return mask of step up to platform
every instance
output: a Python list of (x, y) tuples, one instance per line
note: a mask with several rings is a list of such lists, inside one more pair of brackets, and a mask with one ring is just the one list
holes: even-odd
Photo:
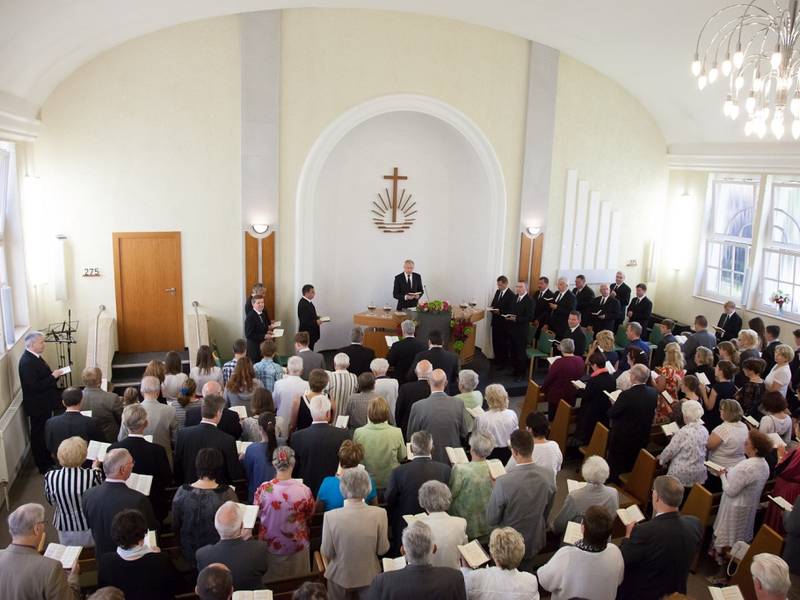
[[(112, 363), (112, 373), (111, 379), (114, 389), (109, 390), (121, 395), (127, 387), (139, 387), (143, 375), (148, 363), (152, 360), (164, 360), (167, 350), (159, 352), (115, 353)], [(181, 353), (183, 371), (188, 374), (190, 370), (188, 349), (184, 349)]]

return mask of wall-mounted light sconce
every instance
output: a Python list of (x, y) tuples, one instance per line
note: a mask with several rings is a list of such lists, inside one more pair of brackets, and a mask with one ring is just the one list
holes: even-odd
[(251, 224), (251, 229), (256, 235), (263, 236), (269, 233), (270, 229), (270, 224)]
[(542, 233), (542, 227), (528, 226), (526, 229), (527, 234), (533, 237), (536, 237)]

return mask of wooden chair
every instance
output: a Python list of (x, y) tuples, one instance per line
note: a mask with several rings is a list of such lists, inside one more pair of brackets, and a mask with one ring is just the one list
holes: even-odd
[(319, 550), (314, 553), (314, 562), (316, 570), (320, 573), (324, 574), (327, 568), (327, 562), (325, 558)]
[(561, 399), (557, 408), (556, 413), (551, 425), (550, 439), (557, 442), (563, 455), (567, 454), (566, 453), (569, 430), (573, 409), (566, 401)]
[(47, 538), (46, 531), (43, 531), (41, 536), (37, 544), (37, 553), (42, 554), (45, 552), (47, 544)]
[(750, 569), (752, 562), (754, 556), (761, 553), (768, 553), (780, 556), (782, 552), (784, 539), (781, 536), (767, 525), (762, 525), (758, 531), (742, 561), (740, 562), (736, 571), (731, 580), (730, 585), (738, 585), (743, 596), (747, 600), (756, 600), (756, 596)]
[(601, 423), (597, 423), (594, 430), (588, 445), (579, 447), (579, 450), (585, 459), (591, 456), (598, 456), (605, 458), (608, 443), (609, 429)]
[(701, 543), (691, 568), (692, 572), (696, 572), (698, 565), (700, 556), (705, 546), (705, 540), (707, 536), (707, 530), (712, 521), (711, 516), (713, 505), (713, 494), (700, 484), (695, 484), (692, 488), (681, 510), (682, 515), (693, 516), (700, 520), (702, 535)]
[(621, 475), (620, 479), (623, 483), (623, 487), (613, 486), (620, 492), (620, 508), (626, 508), (636, 503), (644, 511), (649, 503), (651, 490), (657, 467), (657, 459), (646, 450), (641, 449), (631, 473)]
[(529, 378), (527, 390), (520, 413), (519, 420), (519, 428), (524, 429), (528, 414), (538, 411), (538, 407), (541, 396), (541, 388), (536, 382)]

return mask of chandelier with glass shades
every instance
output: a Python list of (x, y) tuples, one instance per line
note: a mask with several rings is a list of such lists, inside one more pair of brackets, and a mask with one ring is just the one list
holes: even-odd
[(700, 30), (691, 69), (701, 91), (719, 81), (727, 84), (727, 96), (723, 106), (723, 115), (735, 121), (743, 114), (745, 135), (763, 138), (769, 129), (778, 140), (782, 139), (790, 122), (792, 135), (795, 140), (800, 139), (800, 51), (796, 46), (798, 39), (798, 0), (790, 0), (787, 8), (785, 0), (752, 0), (731, 5), (719, 10), (708, 19)]

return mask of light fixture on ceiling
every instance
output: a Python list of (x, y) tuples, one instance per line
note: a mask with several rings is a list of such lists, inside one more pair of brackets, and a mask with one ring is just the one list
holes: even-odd
[(251, 230), (257, 235), (265, 235), (269, 232), (270, 228), (270, 224), (251, 224)]
[(800, 139), (800, 50), (797, 39), (800, 32), (798, 0), (789, 0), (787, 9), (782, 7), (783, 0), (754, 0), (750, 2), (733, 4), (719, 10), (708, 19), (700, 30), (691, 67), (692, 74), (696, 77), (699, 91), (721, 80), (729, 89), (723, 105), (723, 115), (736, 122), (740, 114), (745, 115), (744, 135), (762, 138), (770, 130), (775, 138), (780, 140), (785, 134), (789, 120), (793, 120), (790, 131), (795, 140)]
[(535, 237), (542, 233), (542, 229), (539, 227), (531, 226), (526, 227), (526, 231), (530, 236)]

